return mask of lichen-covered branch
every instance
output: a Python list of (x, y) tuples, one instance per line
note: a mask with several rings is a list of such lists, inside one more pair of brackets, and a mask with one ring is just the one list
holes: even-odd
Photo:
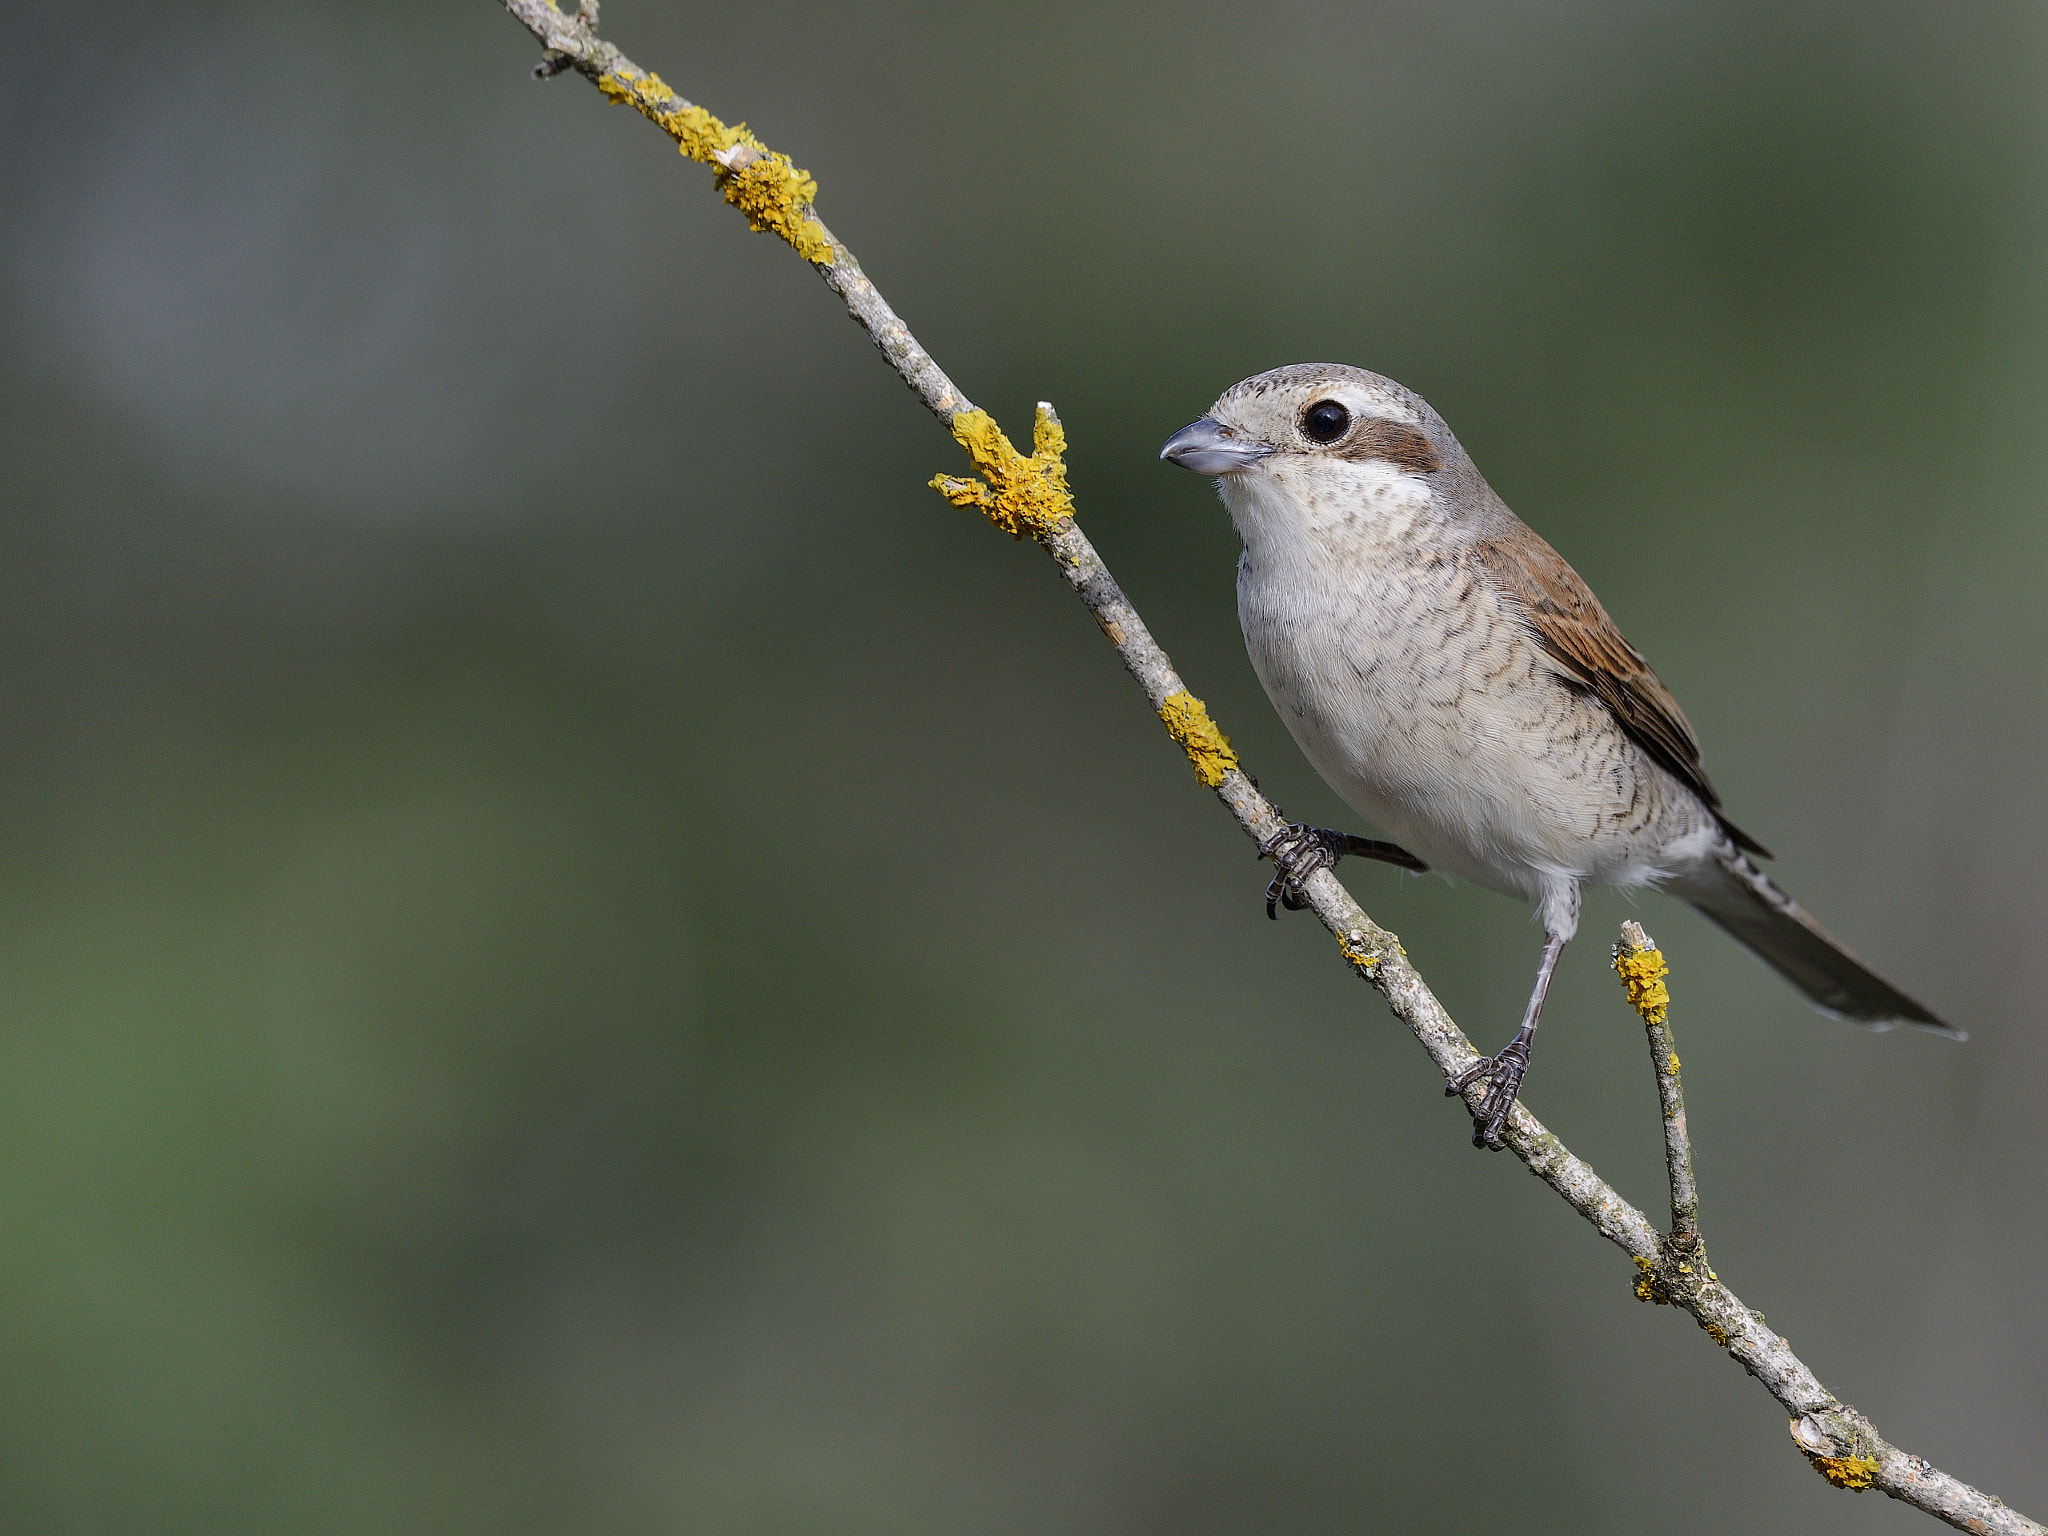
[(1678, 1056), (1667, 1019), (1669, 995), (1663, 979), (1669, 972), (1662, 955), (1638, 922), (1625, 921), (1614, 958), (1614, 969), (1622, 977), (1630, 1002), (1645, 1022), (1662, 1112), (1672, 1212), (1671, 1245), (1683, 1253), (1697, 1247), (1697, 1204)]
[(1636, 1254), (1638, 1299), (1689, 1310), (1714, 1342), (1752, 1371), (1792, 1414), (1790, 1437), (1820, 1475), (1836, 1487), (1857, 1491), (1876, 1488), (1971, 1532), (2034, 1533), (2043, 1528), (1988, 1496), (1885, 1442), (1865, 1416), (1829, 1395), (1781, 1338), (1763, 1327), (1763, 1317), (1744, 1308), (1711, 1268), (1698, 1226), (1698, 1209), (1678, 1058), (1668, 1022), (1669, 998), (1665, 958), (1638, 922), (1623, 922), (1613, 964), (1646, 1028), (1663, 1117), (1673, 1227), (1654, 1257)]
[[(913, 392), (968, 451), (981, 480), (942, 474), (933, 483), (955, 505), (978, 508), (1007, 533), (1035, 538), (1083, 600), (1196, 772), (1257, 845), (1283, 830), (1287, 822), (1257, 788), (1198, 698), (1191, 694), (1075, 520), (1063, 462), (1064, 434), (1050, 405), (1040, 404), (1031, 455), (1022, 454), (949, 379), (814, 212), (815, 181), (741, 127), (729, 127), (596, 36), (596, 0), (565, 16), (551, 0), (501, 0), (547, 51), (534, 74), (543, 79), (575, 69), (614, 102), (632, 106), (674, 139), (684, 155), (712, 166), (717, 190), (746, 215), (752, 228), (775, 234), (813, 264)], [(1600, 1232), (1637, 1262), (1639, 1295), (1685, 1309), (1789, 1411), (1796, 1443), (1839, 1487), (1876, 1487), (1955, 1525), (1988, 1536), (2048, 1536), (2048, 1532), (2000, 1503), (1883, 1442), (1866, 1419), (1831, 1395), (1786, 1345), (1709, 1271), (1692, 1226), (1693, 1249), (1682, 1252), (1518, 1103), (1505, 1126), (1505, 1145)], [(1303, 892), (1349, 964), (1381, 993), (1447, 1078), (1477, 1060), (1479, 1054), (1429, 990), (1395, 936), (1372, 921), (1329, 870), (1321, 868), (1302, 881)], [(1483, 1079), (1467, 1090), (1473, 1103), (1484, 1090)], [(1691, 1201), (1688, 1153), (1685, 1200)]]

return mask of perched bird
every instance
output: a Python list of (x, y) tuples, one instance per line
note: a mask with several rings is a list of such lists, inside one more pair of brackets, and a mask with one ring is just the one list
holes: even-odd
[(1453, 1095), (1485, 1073), (1488, 1088), (1475, 1109), (1475, 1144), (1499, 1148), (1559, 954), (1576, 931), (1583, 885), (1658, 886), (1686, 900), (1784, 976), (1824, 1012), (1881, 1029), (1902, 1022), (1965, 1038), (1853, 956), (1758, 868), (1750, 856), (1770, 855), (1728, 819), (1702, 767), (1700, 744), (1676, 701), (1568, 563), (1496, 496), (1436, 411), (1393, 380), (1343, 364), (1300, 364), (1246, 378), (1164, 445), (1160, 457), (1214, 479), (1244, 544), (1238, 571), (1239, 616), (1252, 665), (1299, 746), (1333, 789), (1399, 846), (1298, 823), (1260, 849), (1279, 869), (1267, 896), (1298, 910), (1301, 879), (1348, 853), (1441, 872), (1535, 903), (1546, 945), (1520, 1030), (1507, 1046), (1450, 1082)]

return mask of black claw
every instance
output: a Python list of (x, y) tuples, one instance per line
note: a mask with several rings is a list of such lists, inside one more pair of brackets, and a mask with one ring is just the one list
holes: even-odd
[(1477, 1060), (1448, 1079), (1446, 1094), (1457, 1097), (1483, 1073), (1488, 1077), (1487, 1088), (1476, 1105), (1470, 1106), (1474, 1121), (1474, 1145), (1499, 1150), (1504, 1146), (1503, 1132), (1528, 1067), (1533, 1040), (1556, 963), (1567, 939), (1561, 935), (1547, 932), (1544, 954), (1523, 1022), (1513, 1039), (1496, 1055)]
[(1496, 1150), (1504, 1149), (1503, 1131), (1527, 1069), (1529, 1057), (1529, 1043), (1519, 1035), (1493, 1057), (1481, 1058), (1447, 1081), (1446, 1096), (1459, 1096), (1470, 1083), (1483, 1074), (1489, 1077), (1488, 1089), (1472, 1111), (1474, 1122), (1473, 1146)]
[(1383, 861), (1414, 872), (1427, 871), (1427, 864), (1396, 845), (1302, 823), (1292, 823), (1259, 844), (1258, 858), (1273, 858), (1277, 871), (1265, 894), (1269, 919), (1277, 919), (1277, 905), (1297, 912), (1310, 905), (1301, 885), (1317, 869), (1333, 867), (1346, 854)]
[(1260, 843), (1259, 858), (1272, 858), (1277, 870), (1265, 893), (1268, 919), (1277, 920), (1276, 905), (1284, 905), (1289, 911), (1301, 911), (1309, 905), (1300, 883), (1318, 869), (1335, 867), (1344, 850), (1346, 835), (1296, 822)]

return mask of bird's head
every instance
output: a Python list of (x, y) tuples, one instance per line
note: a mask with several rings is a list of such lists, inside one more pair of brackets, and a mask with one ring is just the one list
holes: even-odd
[(1339, 364), (1297, 364), (1250, 377), (1224, 391), (1206, 415), (1166, 440), (1160, 457), (1202, 474), (1225, 478), (1314, 466), (1380, 463), (1406, 474), (1433, 474), (1445, 467), (1448, 432), (1426, 403), (1398, 383), (1364, 370)]
[(1298, 364), (1255, 375), (1227, 389), (1204, 416), (1167, 440), (1160, 457), (1214, 479), (1249, 552), (1347, 550), (1354, 557), (1374, 538), (1401, 538), (1417, 521), (1444, 524), (1472, 499), (1469, 462), (1441, 418), (1419, 396), (1385, 377), (1341, 364)]

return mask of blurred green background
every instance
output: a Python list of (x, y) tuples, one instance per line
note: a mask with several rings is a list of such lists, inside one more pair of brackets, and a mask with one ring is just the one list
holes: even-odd
[[(923, 487), (965, 463), (797, 258), (744, 224), (657, 132), (572, 77), (537, 86), (526, 34), (489, 3), (9, 6), (0, 256), (0, 1527), (23, 1532), (1162, 1533), (1932, 1529), (1917, 1511), (1827, 1489), (1791, 1449), (1781, 1412), (1681, 1317), (1633, 1301), (1629, 1265), (1511, 1160), (1480, 1155), (1418, 1048), (1307, 918), (1268, 925), (1250, 848), (1191, 776), (1052, 567)], [(1241, 655), (1228, 521), (1204, 482), (1155, 462), (1158, 444), (1237, 378), (1291, 360), (1356, 361), (1423, 391), (1516, 508), (1569, 556), (1687, 705), (1733, 815), (1778, 851), (1783, 882), (1888, 973), (1975, 1033), (1968, 1046), (1831, 1024), (1682, 907), (1596, 896), (1554, 995), (1527, 1097), (1578, 1151), (1651, 1210), (1662, 1195), (1657, 1122), (1641, 1032), (1602, 963), (1616, 923), (1635, 909), (1671, 956), (1709, 1240), (1718, 1270), (1893, 1439), (2039, 1517), (2048, 1513), (2042, 869), (2048, 358), (2048, 15), (2026, 5), (751, 6), (607, 0), (603, 27), (632, 57), (817, 174), (822, 212), (964, 389), (1018, 433), (1041, 396), (1062, 410), (1084, 524), (1266, 787), (1293, 815), (1349, 823), (1281, 730)], [(1539, 946), (1523, 910), (1490, 894), (1348, 865), (1347, 879), (1482, 1044), (1512, 1029)]]

